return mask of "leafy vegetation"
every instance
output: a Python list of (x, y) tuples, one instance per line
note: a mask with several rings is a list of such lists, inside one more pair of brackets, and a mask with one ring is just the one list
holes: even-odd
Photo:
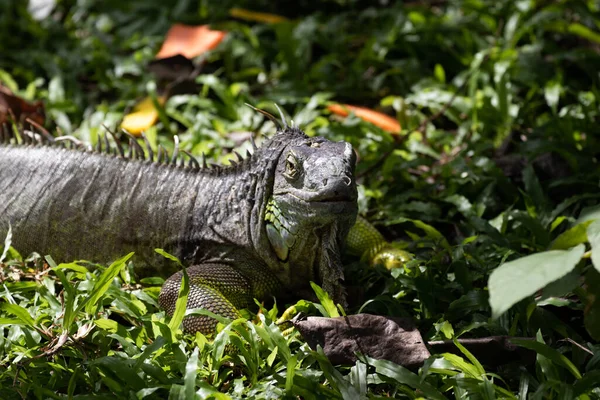
[[(512, 342), (536, 353), (535, 359), (489, 368), (459, 343), (460, 354), (436, 353), (417, 371), (363, 356), (352, 366), (333, 366), (321, 351), (312, 351), (295, 330), (284, 334), (277, 322), (283, 304), (223, 324), (214, 340), (182, 334), (157, 307), (156, 299), (162, 279), (135, 281), (128, 255), (107, 267), (81, 262), (56, 265), (51, 258), (17, 253), (8, 236), (0, 262), (0, 398), (292, 398), (443, 398), (600, 399), (600, 194), (599, 186), (600, 106), (600, 5), (592, 0), (536, 1), (371, 2), (362, 0), (280, 1), (48, 1), (47, 16), (39, 1), (0, 1), (0, 82), (26, 101), (43, 100), (46, 126), (94, 143), (105, 126), (114, 129), (133, 106), (149, 96), (158, 111), (158, 122), (146, 131), (152, 145), (172, 146), (172, 135), (179, 134), (182, 148), (227, 163), (233, 149), (246, 151), (248, 131), (271, 134), (274, 127), (244, 103), (271, 110), (274, 101), (309, 134), (350, 142), (359, 154), (360, 212), (398, 246), (414, 254), (414, 259), (391, 272), (346, 255), (347, 279), (353, 303), (347, 311), (414, 318), (425, 341), (503, 335), (524, 338)], [(196, 72), (175, 82), (153, 72), (152, 62), (169, 28), (175, 23), (210, 25), (228, 32), (222, 44), (194, 60)], [(353, 115), (340, 118), (327, 109), (332, 103), (345, 103), (376, 109), (396, 117), (402, 126), (401, 134), (386, 131)], [(338, 313), (323, 296), (322, 304), (300, 301), (295, 308), (314, 315)], [(273, 14), (285, 18), (259, 19), (239, 8)]]

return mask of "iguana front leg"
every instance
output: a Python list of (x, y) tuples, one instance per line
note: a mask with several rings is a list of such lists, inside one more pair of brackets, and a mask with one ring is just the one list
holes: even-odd
[(350, 253), (360, 256), (362, 260), (368, 262), (372, 265), (381, 264), (390, 270), (396, 268), (401, 267), (413, 258), (411, 254), (399, 247), (399, 244), (387, 242), (381, 233), (375, 227), (362, 217), (358, 216), (355, 224), (350, 230), (346, 240), (347, 249)]
[[(275, 295), (279, 287), (277, 280), (263, 269), (251, 263), (242, 263), (234, 265), (222, 263), (204, 263), (188, 267), (187, 271), (190, 279), (187, 309), (202, 308), (228, 318), (235, 319), (241, 316), (239, 309), (248, 308), (254, 304), (254, 298), (262, 299), (269, 295)], [(159, 298), (159, 303), (169, 316), (173, 316), (182, 280), (183, 272), (179, 271), (168, 278), (163, 285)], [(214, 334), (217, 320), (206, 316), (189, 316), (184, 319), (183, 324), (184, 331), (191, 333), (198, 332), (205, 334)]]

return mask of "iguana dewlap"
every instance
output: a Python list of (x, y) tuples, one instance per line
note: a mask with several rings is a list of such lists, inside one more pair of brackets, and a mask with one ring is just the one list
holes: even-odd
[[(297, 128), (285, 127), (238, 164), (228, 167), (205, 168), (170, 162), (157, 162), (140, 154), (127, 157), (114, 152), (70, 149), (47, 143), (16, 144), (17, 139), (5, 129), (0, 136), (0, 236), (6, 235), (10, 222), (13, 234), (13, 246), (23, 253), (51, 254), (57, 262), (84, 259), (97, 262), (109, 262), (131, 251), (136, 252), (135, 265), (141, 275), (159, 274), (167, 276), (174, 266), (172, 262), (155, 253), (153, 249), (162, 248), (178, 257), (188, 268), (190, 287), (187, 308), (203, 308), (231, 318), (239, 316), (238, 309), (253, 305), (253, 300), (309, 291), (309, 281), (317, 281), (338, 302), (344, 303), (343, 274), (340, 258), (340, 248), (357, 215), (357, 193), (354, 175), (355, 155), (350, 144), (307, 136)], [(159, 299), (160, 304), (169, 314), (173, 314), (181, 280), (181, 272), (175, 272), (163, 285)], [(216, 322), (208, 317), (192, 316), (184, 320), (185, 331), (211, 333)]]

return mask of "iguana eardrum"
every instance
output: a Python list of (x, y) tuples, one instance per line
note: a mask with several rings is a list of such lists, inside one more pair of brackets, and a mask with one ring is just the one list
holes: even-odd
[[(309, 280), (319, 282), (336, 302), (345, 303), (340, 249), (357, 215), (357, 192), (354, 174), (356, 158), (351, 144), (307, 136), (298, 128), (285, 126), (251, 155), (229, 167), (200, 167), (194, 159), (184, 167), (175, 153), (170, 161), (161, 151), (156, 162), (148, 146), (145, 154), (137, 142), (130, 142), (130, 154), (103, 149), (101, 139), (96, 150), (67, 148), (57, 145), (71, 140), (47, 137), (28, 131), (21, 132), (19, 141), (11, 128), (0, 130), (0, 238), (5, 236), (10, 223), (13, 234), (13, 246), (25, 253), (51, 254), (56, 261), (65, 262), (80, 259), (102, 262), (111, 261), (131, 251), (136, 251), (135, 265), (141, 275), (159, 274), (167, 277), (174, 264), (154, 252), (153, 248), (162, 248), (178, 257), (187, 268), (191, 280), (187, 308), (203, 308), (231, 318), (239, 316), (238, 309), (253, 305), (253, 298), (262, 299), (280, 295), (307, 293)], [(159, 302), (169, 315), (173, 313), (181, 281), (181, 272), (176, 272), (167, 279), (161, 290)], [(191, 316), (184, 319), (184, 330), (211, 333), (217, 321), (203, 316)]]

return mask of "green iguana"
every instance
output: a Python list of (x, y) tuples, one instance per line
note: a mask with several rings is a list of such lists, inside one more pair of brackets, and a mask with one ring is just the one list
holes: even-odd
[[(345, 303), (340, 249), (357, 216), (357, 190), (354, 175), (356, 156), (350, 144), (305, 135), (300, 129), (286, 125), (252, 154), (228, 167), (202, 167), (192, 158), (185, 167), (177, 153), (169, 160), (161, 150), (156, 161), (148, 145), (145, 152), (135, 140), (130, 141), (130, 155), (125, 155), (119, 145), (116, 151), (99, 139), (97, 148), (67, 148), (66, 142), (78, 144), (74, 138), (55, 138), (25, 130), (20, 133), (21, 144), (11, 128), (0, 130), (0, 237), (6, 235), (10, 223), (13, 234), (13, 246), (23, 252), (50, 254), (59, 262), (83, 259), (99, 262), (109, 261), (135, 250), (135, 264), (140, 275), (158, 274), (165, 276), (172, 272), (173, 263), (156, 254), (154, 248), (162, 248), (178, 257), (187, 268), (191, 280), (187, 308), (203, 308), (230, 318), (239, 317), (238, 309), (253, 305), (253, 299), (310, 293), (309, 281), (319, 282), (337, 303)], [(181, 270), (168, 277), (161, 290), (158, 303), (171, 315), (174, 311), (182, 276)], [(184, 319), (184, 329), (189, 332), (213, 333), (216, 321), (206, 316), (189, 316)]]

